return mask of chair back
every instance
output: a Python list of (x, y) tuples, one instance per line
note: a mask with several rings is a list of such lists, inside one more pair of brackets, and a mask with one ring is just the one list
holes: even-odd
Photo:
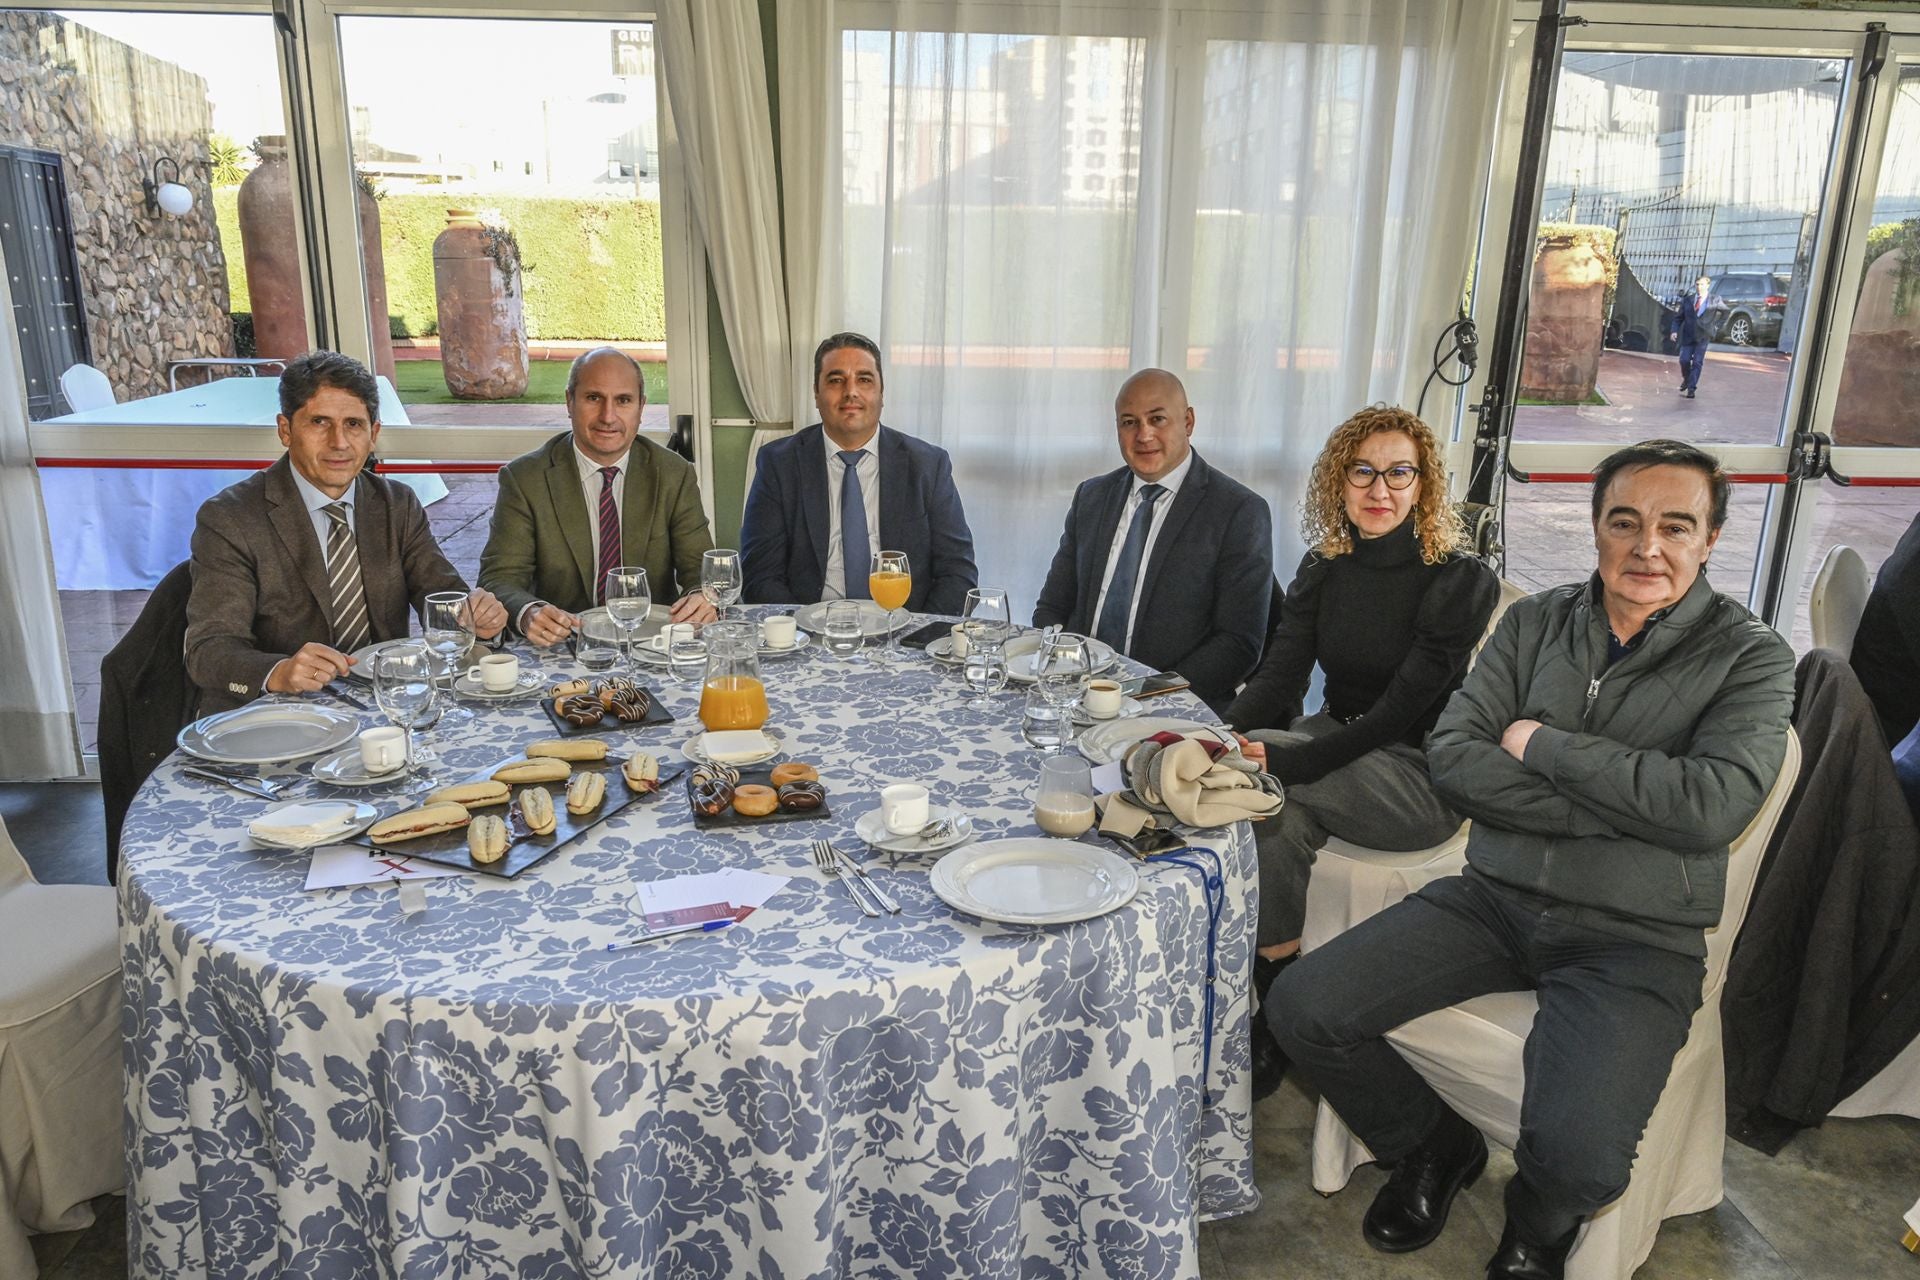
[(108, 880), (116, 882), (120, 831), (135, 793), (161, 760), (173, 751), (176, 734), (197, 715), (198, 692), (185, 668), (184, 653), (187, 608), (192, 586), (191, 561), (183, 561), (160, 579), (135, 622), (102, 661), (98, 721), (99, 760), (106, 825)]
[(88, 364), (78, 362), (60, 375), (61, 390), (72, 412), (82, 412), (115, 405), (116, 397), (109, 379), (101, 370)]
[(1871, 584), (1870, 574), (1862, 557), (1850, 546), (1842, 544), (1831, 547), (1818, 572), (1811, 592), (1809, 611), (1814, 647), (1828, 649), (1845, 656), (1849, 654), (1867, 602)]
[(1722, 985), (1732, 949), (1750, 904), (1752, 893), (1766, 850), (1782, 812), (1799, 778), (1802, 751), (1796, 733), (1789, 727), (1785, 754), (1780, 772), (1748, 827), (1730, 846), (1725, 881), (1725, 898), (1720, 923), (1706, 933), (1707, 956), (1704, 990), (1709, 997)]

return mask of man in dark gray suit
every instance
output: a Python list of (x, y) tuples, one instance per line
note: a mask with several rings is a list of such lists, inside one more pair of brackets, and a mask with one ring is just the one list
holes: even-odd
[[(201, 711), (230, 710), (266, 692), (300, 693), (316, 691), (352, 666), (351, 653), (371, 642), (405, 637), (409, 632), (408, 609), (422, 609), (428, 593), (468, 590), (436, 544), (418, 499), (411, 490), (364, 469), (379, 436), (378, 387), (373, 375), (355, 359), (318, 350), (291, 361), (281, 379), (278, 436), (288, 452), (272, 466), (218, 493), (201, 507), (193, 537), (185, 651), (188, 673), (202, 691)], [(472, 591), (468, 605), (477, 635), (490, 639), (504, 628), (507, 611), (489, 592)]]
[(1090, 634), (1145, 664), (1184, 675), (1196, 695), (1220, 711), (1257, 663), (1263, 646), (1272, 580), (1271, 518), (1266, 500), (1208, 464), (1190, 445), (1196, 418), (1179, 378), (1165, 370), (1147, 369), (1133, 374), (1122, 386), (1115, 405), (1119, 447), (1127, 466), (1081, 483), (1074, 496), (1063, 534), (1033, 615), (1034, 624)]
[(800, 603), (869, 597), (868, 577), (874, 553), (890, 549), (908, 554), (911, 576), (908, 610), (958, 615), (977, 580), (971, 537), (946, 450), (881, 424), (883, 376), (878, 345), (863, 335), (846, 331), (826, 338), (814, 353), (815, 395), (821, 421), (762, 449), (743, 517), (741, 544), (746, 602)]

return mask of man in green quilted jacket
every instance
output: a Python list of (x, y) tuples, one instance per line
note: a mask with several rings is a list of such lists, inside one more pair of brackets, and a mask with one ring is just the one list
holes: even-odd
[(1486, 1274), (1499, 1280), (1559, 1278), (1582, 1222), (1625, 1190), (1639, 1140), (1702, 998), (1706, 931), (1720, 920), (1729, 846), (1753, 818), (1783, 765), (1794, 688), (1791, 647), (1739, 603), (1714, 591), (1703, 573), (1727, 514), (1729, 484), (1714, 456), (1677, 441), (1654, 440), (1616, 451), (1595, 472), (1592, 508), (1598, 567), (1590, 580), (1533, 595), (1510, 608), (1426, 743), (1438, 790), (1472, 821), (1464, 874), (1439, 880), (1303, 958), (1275, 985), (1273, 1025), (1286, 1052), (1391, 1173), (1362, 1227), (1369, 1243), (1390, 1253), (1419, 1249), (1440, 1234), (1453, 1199), (1485, 1166), (1485, 1142), (1383, 1038), (1388, 1031), (1420, 1015), (1485, 993), (1534, 989), (1540, 1007), (1524, 1048), (1525, 1083), (1505, 1232)]

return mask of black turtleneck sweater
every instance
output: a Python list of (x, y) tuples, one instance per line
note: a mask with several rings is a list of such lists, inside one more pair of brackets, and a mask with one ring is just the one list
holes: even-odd
[(1343, 726), (1310, 742), (1268, 748), (1268, 771), (1288, 785), (1309, 783), (1375, 749), (1396, 742), (1420, 747), (1452, 693), (1460, 686), (1500, 594), (1495, 573), (1469, 552), (1455, 552), (1435, 565), (1424, 564), (1411, 518), (1376, 540), (1353, 536), (1353, 552), (1331, 557), (1308, 551), (1286, 593), (1281, 620), (1269, 638), (1262, 664), (1228, 710), (1226, 720), (1243, 733), (1258, 729), (1286, 729), (1300, 714), (1315, 664), (1325, 672), (1325, 711)]

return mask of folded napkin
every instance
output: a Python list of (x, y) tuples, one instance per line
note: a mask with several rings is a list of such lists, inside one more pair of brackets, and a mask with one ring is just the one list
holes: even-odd
[(317, 843), (345, 831), (354, 825), (355, 805), (336, 801), (319, 801), (292, 805), (255, 819), (248, 827), (250, 835), (271, 842), (289, 844), (306, 844)]
[(1271, 816), (1283, 806), (1282, 784), (1243, 756), (1237, 746), (1209, 736), (1188, 737), (1163, 731), (1131, 746), (1122, 764), (1129, 788), (1121, 799), (1157, 815), (1166, 814), (1182, 824), (1204, 828), (1221, 827), (1236, 821)]
[(733, 763), (750, 762), (765, 758), (772, 749), (772, 743), (762, 730), (709, 731), (703, 735), (703, 749), (709, 760), (719, 763)]

